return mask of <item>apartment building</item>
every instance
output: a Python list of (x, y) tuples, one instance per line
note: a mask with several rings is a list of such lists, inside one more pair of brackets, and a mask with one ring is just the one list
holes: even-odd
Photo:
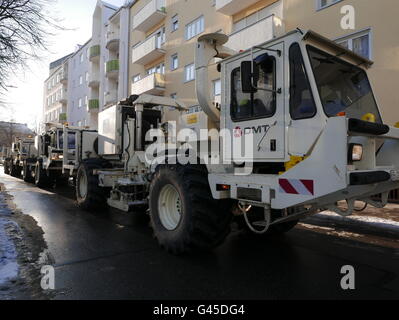
[(90, 61), (89, 60), (89, 51), (91, 44), (91, 39), (82, 46), (78, 45), (77, 50), (69, 57), (68, 88), (67, 121), (72, 126), (96, 128), (97, 120), (92, 118), (88, 110), (89, 82)]
[(50, 78), (45, 82), (45, 98), (43, 114), (44, 121), (67, 123), (74, 126), (89, 127), (96, 130), (98, 126), (98, 112), (128, 97), (128, 86), (129, 40), (130, 21), (129, 17), (130, 9), (129, 3), (119, 8), (99, 0), (96, 5), (93, 15), (92, 38), (82, 46), (78, 46), (75, 52), (51, 64)]
[[(230, 41), (226, 45), (237, 52), (271, 39), (284, 32), (281, 17), (283, 13), (282, 1), (268, 0), (254, 1), (250, 0), (244, 1), (208, 0), (199, 1), (193, 0), (139, 0), (134, 2), (131, 8), (130, 62), (129, 74), (130, 86), (130, 94), (140, 94), (144, 93), (176, 97), (182, 101), (191, 108), (190, 112), (199, 112), (198, 103), (195, 92), (195, 74), (194, 55), (197, 38), (202, 34), (220, 32), (230, 35)], [(220, 103), (221, 86), (220, 75), (216, 70), (216, 63), (210, 71), (210, 82), (213, 102)], [(166, 115), (166, 119), (176, 117), (170, 110)]]
[[(88, 44), (88, 75), (84, 74), (84, 81), (87, 77), (88, 99), (83, 91), (75, 92), (70, 87), (68, 91), (71, 95), (66, 101), (75, 101), (78, 107), (81, 98), (83, 109), (75, 108), (68, 102), (68, 121), (84, 124), (84, 119), (93, 129), (97, 127), (98, 112), (133, 94), (150, 94), (177, 97), (190, 107), (190, 112), (200, 113), (195, 92), (195, 74), (194, 55), (197, 38), (205, 33), (222, 32), (229, 35), (229, 42), (225, 45), (237, 52), (247, 49), (297, 28), (312, 29), (375, 61), (375, 64), (369, 72), (385, 121), (390, 124), (397, 123), (396, 106), (399, 102), (399, 98), (391, 93), (397, 90), (396, 78), (399, 72), (399, 41), (394, 33), (397, 23), (394, 15), (398, 10), (399, 4), (391, 0), (370, 1), (358, 0), (154, 0), (133, 0), (118, 8), (98, 0), (93, 16), (92, 40)], [(57, 119), (65, 120), (65, 93), (61, 88), (66, 89), (65, 70), (69, 70), (71, 66), (67, 56), (52, 68), (50, 78), (46, 81), (45, 96), (45, 109), (46, 121)], [(355, 30), (345, 30), (341, 28), (341, 8), (345, 5), (352, 5), (355, 9)], [(212, 97), (215, 103), (219, 103), (222, 85), (213, 60), (209, 80)], [(177, 114), (170, 110), (165, 115), (165, 120), (175, 119)], [(57, 74), (64, 75), (63, 80), (57, 80)], [(85, 108), (89, 114), (83, 118)], [(73, 78), (80, 75), (72, 74)]]
[(43, 119), (43, 122), (56, 122), (62, 123), (67, 121), (68, 86), (68, 81), (69, 59), (71, 55), (70, 54), (58, 60), (51, 63), (49, 70), (49, 77), (45, 80), (44, 85)]
[(118, 8), (108, 4), (102, 1), (98, 1), (93, 16), (93, 25), (91, 46), (89, 52), (90, 67), (89, 78), (89, 83), (90, 90), (88, 104), (88, 108), (92, 122), (97, 127), (98, 112), (103, 110), (128, 96), (128, 63), (129, 13), (129, 5)]

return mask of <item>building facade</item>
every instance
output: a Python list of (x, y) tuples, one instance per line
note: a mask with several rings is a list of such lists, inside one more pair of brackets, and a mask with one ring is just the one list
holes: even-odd
[(128, 94), (128, 77), (127, 73), (128, 67), (128, 60), (129, 14), (129, 5), (117, 8), (102, 1), (98, 1), (93, 17), (93, 25), (91, 46), (89, 52), (90, 67), (89, 82), (90, 91), (88, 104), (90, 116), (93, 124), (96, 123), (93, 127), (97, 127), (98, 112), (103, 110), (115, 104), (119, 101), (126, 98)]
[(71, 126), (86, 127), (96, 127), (96, 119), (91, 119), (90, 114), (88, 110), (89, 82), (90, 61), (89, 60), (89, 51), (91, 44), (91, 39), (83, 45), (78, 47), (74, 54), (69, 57), (68, 88), (67, 121)]
[[(122, 7), (118, 8), (98, 0), (93, 16), (92, 40), (85, 45), (88, 56), (88, 74), (83, 75), (88, 87), (81, 91), (73, 89), (74, 85), (65, 88), (65, 79), (58, 82), (57, 74), (61, 75), (71, 68), (71, 61), (67, 59), (52, 68), (50, 77), (45, 83), (45, 121), (65, 119), (65, 106), (68, 105), (67, 119), (76, 125), (81, 123), (97, 129), (98, 113), (133, 94), (152, 94), (178, 98), (190, 108), (190, 112), (200, 112), (195, 92), (195, 72), (194, 57), (197, 38), (207, 33), (221, 32), (230, 36), (226, 46), (237, 52), (267, 41), (297, 28), (314, 30), (376, 62), (370, 71), (370, 76), (384, 121), (391, 125), (399, 121), (395, 107), (399, 104), (399, 97), (393, 94), (398, 88), (396, 80), (399, 75), (399, 44), (395, 32), (398, 23), (395, 14), (399, 8), (397, 1), (387, 0), (373, 1), (353, 0), (171, 0), (132, 0)], [(220, 75), (216, 70), (216, 61), (211, 61), (209, 84), (213, 101), (219, 104), (222, 87)], [(345, 15), (341, 10), (348, 5), (355, 8), (355, 29), (347, 30), (342, 28), (341, 21)], [(164, 120), (175, 119), (178, 115), (176, 111), (168, 110)], [(80, 98), (84, 107), (78, 109)], [(87, 118), (83, 118), (84, 110), (88, 112)], [(71, 106), (69, 100), (74, 101), (76, 107)], [(72, 73), (72, 79), (80, 75)], [(63, 93), (67, 93), (66, 103)]]
[(68, 89), (68, 70), (70, 54), (50, 64), (49, 77), (45, 80), (44, 87), (43, 117), (43, 122), (63, 122), (67, 120)]

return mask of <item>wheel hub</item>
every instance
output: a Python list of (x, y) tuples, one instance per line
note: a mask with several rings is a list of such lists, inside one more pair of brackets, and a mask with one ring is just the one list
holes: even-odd
[(180, 196), (176, 188), (170, 184), (163, 187), (160, 193), (158, 207), (159, 216), (162, 224), (167, 230), (171, 231), (175, 230), (178, 226), (181, 220), (182, 214), (182, 204)]
[(79, 194), (81, 198), (85, 198), (87, 195), (87, 178), (86, 174), (83, 173), (80, 177), (79, 182)]

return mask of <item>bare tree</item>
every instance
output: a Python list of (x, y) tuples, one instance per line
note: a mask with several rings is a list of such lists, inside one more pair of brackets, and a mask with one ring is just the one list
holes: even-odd
[(0, 0), (0, 104), (4, 93), (10, 86), (7, 82), (10, 74), (22, 68), (26, 68), (29, 60), (36, 60), (41, 58), (40, 53), (47, 49), (49, 36), (54, 34), (53, 32), (63, 28), (58, 25), (59, 21), (52, 17), (47, 8), (50, 4), (54, 4), (55, 0)]

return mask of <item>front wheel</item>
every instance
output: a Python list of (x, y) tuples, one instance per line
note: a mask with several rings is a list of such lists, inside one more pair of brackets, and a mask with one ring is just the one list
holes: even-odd
[(32, 176), (31, 167), (25, 162), (24, 161), (23, 170), (23, 180), (28, 183), (34, 182), (34, 180)]
[(187, 165), (189, 166), (163, 166), (157, 170), (150, 189), (150, 211), (151, 223), (155, 236), (162, 247), (174, 254), (184, 254), (196, 249), (211, 249), (221, 244), (229, 233), (232, 214), (228, 209), (224, 201), (217, 201), (213, 199), (208, 181), (208, 174), (206, 168), (202, 166)]
[(50, 180), (46, 173), (46, 172), (42, 167), (42, 166), (41, 162), (38, 161), (35, 166), (35, 174), (34, 181), (36, 186), (40, 188), (45, 188), (49, 186), (50, 182)]

